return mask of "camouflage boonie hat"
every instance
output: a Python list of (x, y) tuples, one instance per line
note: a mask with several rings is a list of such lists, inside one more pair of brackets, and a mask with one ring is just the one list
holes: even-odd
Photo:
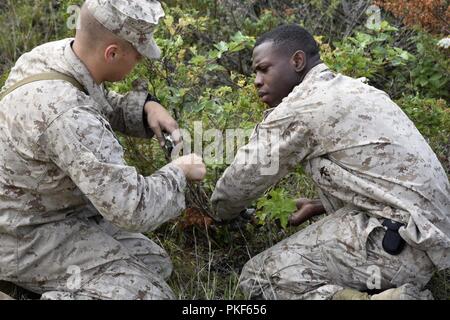
[(131, 43), (140, 54), (151, 59), (158, 59), (161, 55), (161, 51), (155, 42), (153, 36), (154, 29), (158, 23), (159, 19), (165, 16), (160, 2), (153, 0), (87, 0), (85, 4), (90, 13), (94, 16), (96, 20), (113, 33), (119, 37)]

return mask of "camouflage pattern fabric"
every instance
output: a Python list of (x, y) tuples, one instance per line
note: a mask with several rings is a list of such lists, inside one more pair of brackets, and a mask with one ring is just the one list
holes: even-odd
[(126, 40), (132, 44), (141, 55), (153, 59), (158, 59), (162, 53), (153, 38), (153, 32), (158, 23), (159, 19), (165, 15), (161, 5), (158, 1), (152, 0), (141, 0), (137, 1), (131, 0), (87, 0), (86, 5), (91, 14), (107, 29), (122, 39)]
[(434, 268), (432, 263), (424, 251), (408, 246), (397, 256), (393, 256), (385, 252), (381, 246), (381, 242), (384, 235), (384, 228), (377, 219), (360, 212), (354, 208), (344, 208), (309, 226), (254, 257), (244, 267), (241, 275), (240, 286), (250, 299), (331, 299), (334, 294), (345, 288), (352, 288), (363, 291), (372, 290), (383, 290), (409, 283), (421, 290), (431, 278)]
[[(43, 45), (20, 57), (6, 82), (4, 90), (25, 78), (39, 73), (56, 71), (73, 77), (85, 87), (89, 94), (83, 93), (67, 82), (58, 80), (34, 82), (19, 88), (6, 96), (0, 104), (0, 278), (40, 292), (40, 287), (50, 291), (63, 291), (69, 266), (77, 266), (85, 277), (86, 285), (98, 282), (103, 293), (93, 291), (92, 286), (82, 294), (91, 292), (94, 297), (133, 299), (138, 296), (146, 299), (173, 297), (172, 293), (162, 279), (168, 267), (161, 268), (163, 274), (136, 258), (133, 250), (90, 222), (93, 217), (103, 216), (107, 221), (129, 232), (146, 232), (179, 215), (185, 206), (184, 189), (187, 181), (181, 169), (173, 165), (167, 165), (149, 177), (140, 176), (134, 168), (124, 164), (123, 149), (115, 135), (113, 129), (128, 135), (148, 138), (153, 135), (144, 124), (143, 109), (147, 94), (147, 84), (139, 81), (134, 84), (134, 90), (125, 96), (108, 91), (101, 85), (96, 84), (83, 64), (71, 49), (72, 38)], [(160, 254), (162, 249), (148, 242), (142, 249), (149, 255)], [(108, 285), (114, 288), (120, 285), (125, 288), (109, 295), (105, 291)], [(112, 276), (94, 277), (100, 269)], [(137, 279), (148, 279), (140, 284), (136, 284)]]
[[(327, 212), (332, 215), (340, 209), (351, 206), (360, 214), (376, 219), (380, 225), (385, 217), (405, 224), (398, 232), (410, 247), (406, 250), (422, 250), (438, 269), (450, 268), (450, 186), (445, 171), (426, 141), (399, 107), (383, 92), (363, 83), (362, 81), (331, 72), (325, 64), (319, 64), (308, 73), (305, 78), (278, 107), (268, 111), (264, 120), (256, 128), (248, 144), (239, 150), (234, 161), (217, 184), (212, 200), (217, 219), (227, 220), (235, 218), (242, 210), (300, 164), (314, 181)], [(278, 256), (278, 266), (264, 270), (264, 275), (276, 271), (280, 265), (287, 268), (299, 264), (298, 269), (307, 260), (318, 268), (327, 269), (323, 255), (318, 253), (310, 257), (311, 261), (301, 257), (310, 250), (292, 244), (286, 253), (273, 253), (284, 245), (280, 244), (265, 254)], [(282, 278), (293, 286), (307, 281), (301, 273), (291, 273)], [(361, 229), (352, 238), (360, 243), (356, 250), (365, 250), (364, 242), (370, 230)], [(249, 266), (243, 271), (244, 287), (249, 288), (252, 273)], [(289, 297), (288, 291), (305, 292), (304, 287), (298, 291), (293, 287), (284, 286), (285, 293), (278, 291), (277, 296)], [(352, 265), (345, 254), (336, 261), (337, 265)], [(256, 270), (265, 264), (260, 256), (255, 260)], [(302, 231), (292, 239), (307, 240)], [(346, 222), (334, 219), (335, 229)], [(328, 282), (334, 286), (336, 279), (328, 278)], [(336, 246), (336, 253), (345, 252)], [(329, 250), (333, 251), (333, 243), (329, 243)], [(414, 265), (419, 261), (405, 261)], [(355, 266), (354, 272), (360, 272)], [(284, 254), (291, 256), (285, 259)]]
[[(163, 249), (154, 242), (141, 234), (128, 232), (118, 228), (99, 216), (85, 219), (70, 219), (59, 225), (49, 224), (36, 228), (30, 228), (36, 242), (41, 244), (34, 250), (39, 256), (44, 257), (45, 264), (39, 265), (37, 269), (33, 270), (33, 276), (27, 279), (22, 276), (18, 285), (31, 291), (42, 294), (41, 300), (84, 300), (88, 299), (115, 300), (125, 300), (174, 299), (174, 294), (165, 282), (172, 272), (172, 264), (168, 255)], [(66, 259), (72, 264), (67, 270), (60, 269), (56, 276), (45, 276), (45, 265), (49, 266), (54, 269), (57, 262), (51, 261), (58, 259), (58, 252), (64, 251), (58, 248), (51, 256), (45, 252), (51, 250), (51, 245), (42, 245), (42, 243), (56, 243), (49, 234), (57, 232), (75, 232), (74, 228), (68, 227), (72, 221), (83, 232), (90, 235), (83, 243), (75, 243), (68, 241), (59, 245), (59, 247), (72, 252)], [(102, 257), (92, 257), (93, 261), (100, 261), (106, 256), (114, 253), (116, 258), (120, 255), (122, 259), (98, 265), (77, 274), (78, 266), (86, 266), (86, 255), (81, 252), (85, 249), (99, 254), (99, 246), (104, 246)]]

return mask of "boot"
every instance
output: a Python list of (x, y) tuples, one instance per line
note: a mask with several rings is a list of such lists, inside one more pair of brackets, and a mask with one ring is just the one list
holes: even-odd
[(333, 295), (332, 300), (370, 300), (370, 295), (366, 293), (356, 290), (348, 288), (347, 288), (337, 292)]
[(14, 300), (13, 298), (6, 294), (2, 292), (0, 292), (0, 301), (3, 300)]
[(371, 296), (371, 300), (434, 300), (432, 293), (428, 290), (420, 291), (417, 287), (413, 285), (408, 283), (396, 288), (389, 289), (377, 294)]
[(429, 290), (420, 291), (417, 287), (413, 285), (408, 283), (401, 286), (397, 288), (388, 289), (380, 293), (372, 295), (352, 289), (347, 288), (336, 292), (332, 298), (332, 300), (434, 300), (433, 296)]

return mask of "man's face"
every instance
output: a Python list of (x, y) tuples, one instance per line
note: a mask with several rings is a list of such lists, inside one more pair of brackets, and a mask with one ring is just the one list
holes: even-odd
[(275, 107), (279, 105), (283, 99), (290, 94), (294, 87), (300, 83), (300, 79), (298, 74), (296, 71), (290, 55), (282, 52), (282, 49), (276, 49), (271, 40), (263, 43), (255, 48), (253, 52), (253, 69), (256, 74), (255, 85), (262, 101), (271, 107)]

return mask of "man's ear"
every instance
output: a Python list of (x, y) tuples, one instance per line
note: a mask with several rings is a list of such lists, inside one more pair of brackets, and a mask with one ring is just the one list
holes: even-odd
[(306, 53), (301, 50), (297, 50), (293, 55), (291, 59), (291, 61), (293, 65), (296, 72), (300, 72), (303, 71), (306, 66), (307, 63), (306, 58)]
[(119, 49), (118, 45), (114, 44), (112, 44), (107, 47), (104, 52), (104, 58), (107, 63), (114, 63), (118, 57)]

